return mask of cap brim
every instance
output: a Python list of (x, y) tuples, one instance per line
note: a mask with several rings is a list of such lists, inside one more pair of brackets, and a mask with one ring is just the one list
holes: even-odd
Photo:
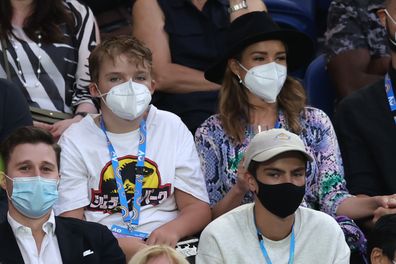
[(298, 149), (297, 150), (295, 146), (284, 146), (280, 147), (277, 147), (273, 149), (265, 151), (256, 155), (251, 158), (251, 160), (244, 164), (245, 167), (249, 166), (247, 163), (251, 164), (250, 163), (252, 159), (253, 160), (257, 162), (264, 162), (269, 160), (274, 157), (283, 153), (291, 151), (295, 152), (299, 152), (304, 155), (304, 157), (308, 160), (306, 161), (312, 162), (313, 160), (309, 153), (304, 150)]

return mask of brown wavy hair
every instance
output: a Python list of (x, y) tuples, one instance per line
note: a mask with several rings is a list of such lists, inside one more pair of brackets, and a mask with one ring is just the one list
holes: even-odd
[[(68, 30), (74, 34), (73, 30), (74, 28), (74, 21), (72, 13), (67, 9), (63, 0), (34, 0), (32, 14), (24, 20), (23, 29), (26, 35), (33, 41), (38, 42), (37, 31), (41, 33), (43, 42), (48, 43), (65, 42), (64, 34), (62, 30), (62, 26), (66, 26)], [(12, 33), (12, 26), (13, 8), (11, 4), (11, 0), (0, 0), (0, 38), (7, 39)]]
[[(239, 81), (236, 75), (227, 66), (224, 76), (223, 84), (220, 92), (219, 113), (222, 124), (226, 133), (236, 142), (241, 143), (245, 137), (245, 130), (249, 122), (249, 113), (251, 105), (249, 105), (248, 99), (247, 90)], [(306, 105), (307, 101), (305, 91), (301, 83), (292, 77), (288, 76), (282, 89), (277, 98), (278, 106), (283, 112), (291, 132), (298, 134), (301, 132), (301, 127), (299, 119), (301, 113)]]

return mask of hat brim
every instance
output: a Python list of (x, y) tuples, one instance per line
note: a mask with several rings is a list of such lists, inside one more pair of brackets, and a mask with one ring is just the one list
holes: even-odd
[(210, 81), (215, 83), (222, 84), (228, 61), (248, 46), (254, 43), (267, 40), (280, 40), (286, 45), (287, 53), (287, 65), (288, 71), (292, 71), (307, 65), (311, 60), (313, 55), (314, 47), (312, 40), (308, 36), (301, 32), (289, 29), (279, 29), (272, 32), (268, 32), (251, 36), (241, 41), (237, 45), (233, 47), (220, 59), (205, 71), (205, 78)]

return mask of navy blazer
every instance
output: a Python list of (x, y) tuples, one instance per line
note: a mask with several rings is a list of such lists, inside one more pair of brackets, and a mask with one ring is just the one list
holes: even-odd
[[(61, 257), (64, 264), (93, 263), (105, 263), (126, 264), (125, 256), (118, 244), (118, 242), (106, 226), (96, 223), (84, 221), (72, 218), (59, 217), (55, 217), (56, 227), (55, 231), (59, 245)], [(21, 253), (9, 223), (6, 221), (0, 225), (0, 264), (9, 264), (24, 263)], [(93, 253), (83, 256), (84, 252), (93, 252)]]

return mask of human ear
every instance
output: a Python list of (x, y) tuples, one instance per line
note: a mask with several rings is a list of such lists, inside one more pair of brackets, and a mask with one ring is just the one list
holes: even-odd
[(149, 87), (148, 87), (151, 94), (151, 96), (154, 92), (156, 88), (157, 83), (156, 82), (155, 80), (151, 80)]
[(228, 66), (232, 73), (234, 73), (239, 79), (240, 81), (241, 79), (241, 74), (242, 76), (241, 68), (237, 60), (235, 59), (229, 59), (228, 62)]
[(2, 189), (6, 190), (6, 179), (5, 174), (2, 170), (0, 173), (0, 185)]
[(386, 27), (386, 18), (385, 9), (379, 9), (377, 12), (377, 16), (378, 16), (381, 23), (383, 27)]
[(245, 172), (245, 176), (248, 182), (249, 190), (254, 193), (257, 193), (258, 191), (258, 186), (256, 180), (253, 175), (252, 176), (249, 172)]
[(382, 249), (375, 247), (371, 252), (370, 257), (371, 263), (374, 264), (382, 264), (386, 263), (385, 260), (386, 256), (383, 255), (382, 250)]
[(89, 85), (89, 91), (91, 96), (94, 97), (99, 97), (100, 95), (99, 93), (97, 84), (93, 82), (92, 81)]

